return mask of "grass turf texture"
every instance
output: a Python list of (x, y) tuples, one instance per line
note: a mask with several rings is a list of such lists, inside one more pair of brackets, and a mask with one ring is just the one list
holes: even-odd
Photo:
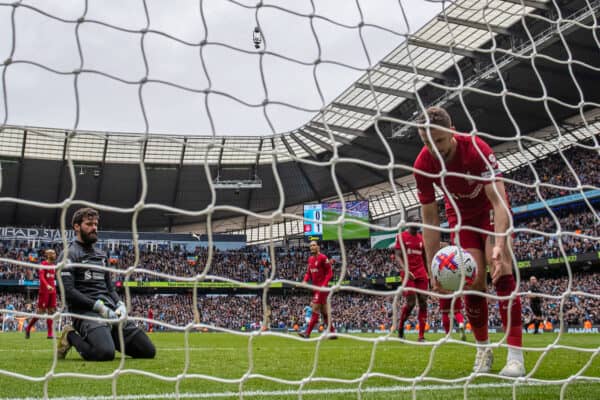
[[(368, 218), (363, 218), (353, 217), (346, 215), (346, 221), (342, 228), (342, 235), (345, 240), (369, 238), (369, 227), (354, 222), (351, 220), (360, 220), (366, 223), (369, 222)], [(326, 224), (322, 224), (323, 232), (323, 240), (338, 240), (338, 225)], [(341, 217), (339, 213), (331, 211), (323, 211), (323, 221), (334, 221)]]
[[(320, 343), (296, 340), (292, 334), (287, 338), (268, 336), (254, 337), (250, 343), (249, 337), (219, 333), (193, 333), (189, 335), (189, 368), (185, 370), (185, 335), (181, 333), (155, 333), (150, 336), (158, 348), (155, 360), (126, 359), (123, 367), (125, 371), (114, 380), (116, 393), (120, 395), (154, 395), (146, 398), (162, 398), (177, 391), (175, 379), (181, 373), (207, 375), (224, 379), (238, 379), (248, 372), (250, 349), (254, 364), (253, 373), (289, 380), (300, 380), (310, 375), (314, 365), (316, 349), (319, 345), (316, 370), (313, 376), (343, 379), (359, 379), (367, 370), (374, 350), (374, 359), (372, 372), (388, 374), (403, 378), (413, 378), (423, 374), (432, 356), (431, 368), (426, 376), (431, 378), (452, 379), (468, 376), (471, 370), (475, 353), (474, 347), (456, 343), (445, 343), (432, 353), (431, 342), (443, 336), (435, 334), (427, 335), (428, 345), (419, 345), (415, 343), (381, 342), (374, 348), (373, 343), (346, 338)], [(7, 371), (42, 378), (51, 370), (53, 361), (53, 344), (43, 333), (33, 333), (30, 340), (24, 340), (23, 334), (0, 332), (0, 398), (42, 397), (44, 382), (33, 382), (5, 375)], [(113, 380), (110, 376), (120, 367), (120, 352), (113, 362), (84, 362), (73, 348), (65, 360), (58, 361), (54, 373), (78, 373), (106, 379), (55, 377), (48, 381), (49, 397), (111, 396)], [(593, 357), (594, 353), (563, 349), (553, 349), (548, 352), (532, 378), (550, 380), (566, 379), (580, 371), (592, 359), (591, 363), (580, 375), (590, 377), (600, 377), (600, 357)], [(374, 377), (363, 381), (361, 399), (412, 399), (411, 384), (388, 378)], [(241, 386), (246, 398), (298, 399), (298, 385), (287, 385), (260, 378), (250, 378)], [(215, 398), (209, 394), (232, 392), (237, 394), (218, 398), (239, 398), (240, 384), (216, 382), (198, 376), (180, 379), (179, 392), (190, 398), (189, 393), (200, 394), (195, 398)], [(358, 383), (311, 382), (304, 385), (302, 399), (338, 399), (357, 398), (356, 390)], [(513, 389), (509, 381), (496, 378), (480, 377), (472, 380), (467, 391), (469, 399), (511, 399)], [(417, 382), (416, 399), (454, 399), (463, 397), (463, 387), (432, 390), (437, 385), (461, 385), (457, 383), (425, 381)], [(520, 385), (515, 388), (517, 399), (558, 398), (562, 386), (547, 384), (541, 385)], [(580, 381), (565, 387), (565, 399), (585, 399), (600, 398), (600, 382)], [(600, 337), (596, 334), (564, 334), (558, 344), (600, 351)], [(556, 334), (525, 335), (524, 346), (543, 349), (556, 339)], [(495, 360), (492, 373), (498, 373), (505, 361), (506, 349), (494, 349)], [(542, 352), (528, 351), (525, 356), (528, 371), (532, 369)], [(137, 374), (131, 370), (148, 372), (170, 378), (171, 382)], [(372, 338), (376, 335), (356, 335), (355, 338)], [(492, 340), (499, 340), (501, 335), (491, 335)], [(333, 389), (334, 393), (325, 393), (326, 389)]]

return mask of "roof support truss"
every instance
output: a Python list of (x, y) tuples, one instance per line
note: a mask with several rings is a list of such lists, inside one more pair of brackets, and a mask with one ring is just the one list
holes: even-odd
[(297, 134), (301, 135), (311, 141), (315, 142), (315, 143), (331, 152), (333, 152), (333, 146), (326, 142), (322, 140), (321, 139), (309, 134), (303, 130), (298, 130)]
[(409, 37), (408, 42), (411, 45), (430, 49), (448, 53), (451, 52), (457, 55), (469, 58), (481, 58), (485, 53), (478, 53), (474, 51), (456, 47), (452, 47), (431, 42), (420, 39), (410, 38)]
[[(24, 162), (24, 157), (27, 139), (27, 130), (23, 130), (23, 136), (22, 147), (19, 161), (19, 165), (17, 175), (17, 183), (16, 198), (21, 198), (21, 193), (23, 177)], [(14, 227), (17, 223), (19, 203), (15, 203), (13, 211), (12, 224)]]
[(375, 85), (371, 85), (363, 83), (355, 83), (354, 87), (361, 89), (370, 91), (374, 91), (385, 94), (391, 95), (397, 97), (401, 97), (410, 99), (414, 100), (416, 97), (415, 93), (412, 92), (395, 89)]
[(508, 3), (510, 3), (520, 5), (522, 5), (542, 10), (549, 10), (553, 8), (553, 6), (551, 2), (549, 3), (545, 3), (541, 1), (533, 0), (501, 0)]
[(326, 125), (320, 122), (315, 121), (311, 121), (312, 125), (317, 127), (326, 131), (329, 129), (335, 132), (335, 131), (355, 136), (364, 137), (369, 135), (366, 132), (361, 130), (339, 126), (331, 124)]
[[(331, 103), (332, 108), (333, 107), (343, 109), (349, 111), (363, 114), (367, 115), (374, 116), (378, 114), (376, 109), (367, 108), (353, 105), (336, 102)], [(389, 114), (385, 112), (381, 112), (380, 115), (386, 116)]]
[[(315, 127), (306, 125), (302, 129), (319, 135), (326, 138), (330, 139), (330, 134), (327, 132)], [(347, 145), (352, 143), (352, 140), (336, 134), (335, 132), (331, 132), (331, 135), (336, 142)]]
[(423, 68), (414, 67), (410, 65), (399, 64), (383, 61), (378, 64), (382, 67), (395, 70), (400, 71), (411, 73), (415, 73), (415, 70), (417, 75), (421, 75), (429, 77), (446, 81), (453, 78), (450, 75), (445, 73), (427, 69)]
[(507, 28), (475, 21), (448, 16), (438, 15), (437, 18), (439, 21), (446, 22), (457, 25), (465, 26), (481, 30), (494, 32), (495, 33), (510, 36), (514, 34)]

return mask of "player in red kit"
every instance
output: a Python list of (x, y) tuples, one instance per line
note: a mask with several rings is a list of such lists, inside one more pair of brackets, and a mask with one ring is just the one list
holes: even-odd
[[(509, 205), (496, 158), (489, 145), (476, 136), (457, 135), (448, 112), (441, 107), (430, 107), (419, 123), (430, 123), (429, 129), (419, 128), (419, 134), (425, 145), (414, 163), (414, 171), (424, 223), (431, 226), (439, 226), (440, 222), (434, 188), (434, 183), (444, 194), (446, 212), (450, 228), (455, 228), (461, 218), (461, 230), (451, 232), (451, 242), (471, 252), (477, 263), (477, 276), (468, 289), (486, 292), (486, 264), (490, 267), (491, 277), (498, 296), (508, 296), (515, 292), (516, 283), (512, 272), (511, 239), (507, 234), (511, 221), (511, 214)], [(524, 363), (522, 350), (521, 303), (518, 296), (510, 300), (499, 300), (500, 312), (509, 347), (506, 366), (499, 372), (501, 376), (518, 377), (525, 375)], [(485, 345), (489, 343), (488, 334), (488, 307), (486, 297), (477, 295), (465, 295), (466, 310), (477, 344)], [(490, 371), (493, 360), (492, 348), (478, 346), (474, 371), (484, 373)], [(425, 228), (423, 235), (428, 264), (440, 246), (440, 231)], [(433, 277), (431, 283), (434, 291), (444, 292)], [(443, 177), (435, 177), (441, 174), (443, 167), (448, 171)], [(480, 229), (486, 233), (475, 232), (472, 227)], [(456, 172), (467, 176), (456, 176)]]
[[(47, 269), (43, 268), (39, 270), (39, 288), (37, 314), (51, 314), (55, 312), (56, 308), (56, 295), (55, 270), (51, 268)], [(40, 263), (41, 265), (48, 266), (55, 266), (56, 254), (54, 250), (49, 249), (45, 251), (46, 259)], [(35, 317), (29, 321), (25, 330), (25, 338), (29, 340), (32, 328), (39, 319)], [(53, 339), (53, 319), (47, 319), (47, 339)]]
[[(308, 260), (308, 270), (305, 275), (302, 283), (306, 284), (310, 280), (313, 285), (321, 287), (327, 287), (329, 282), (333, 275), (331, 264), (326, 255), (321, 253), (319, 245), (316, 241), (310, 241), (310, 247), (311, 255)], [(327, 299), (330, 292), (322, 291), (314, 291), (313, 296), (311, 301), (312, 313), (308, 326), (305, 332), (298, 332), (304, 338), (309, 338), (314, 327), (319, 320), (320, 313), (322, 313), (324, 322), (328, 327), (329, 332), (334, 333), (335, 331), (327, 309)], [(330, 336), (331, 339), (336, 339), (336, 336)]]
[[(398, 262), (400, 266), (400, 274), (403, 280), (405, 271), (408, 271), (408, 278), (406, 282), (406, 288), (415, 288), (423, 290), (427, 290), (429, 281), (424, 262), (424, 246), (422, 237), (416, 226), (410, 226), (408, 229), (396, 236), (395, 251), (395, 258)], [(411, 290), (406, 290), (402, 293), (406, 299), (406, 303), (402, 309), (398, 329), (399, 338), (404, 338), (404, 324), (418, 300), (419, 308), (418, 314), (419, 332), (418, 340), (421, 342), (425, 340), (424, 335), (427, 317), (427, 296), (422, 293), (417, 293)], [(409, 222), (419, 223), (419, 218), (414, 216), (409, 218)], [(405, 260), (409, 265), (405, 268)]]
[(457, 321), (462, 341), (466, 341), (466, 336), (465, 332), (464, 319), (462, 312), (463, 307), (464, 308), (462, 299), (463, 298), (459, 297), (455, 300), (453, 309), (451, 303), (452, 299), (443, 298), (439, 299), (439, 305), (440, 311), (442, 315), (442, 323), (444, 330), (446, 334), (450, 332), (452, 322), (450, 318), (450, 312), (453, 311), (454, 319)]
[[(153, 320), (154, 318), (154, 313), (152, 307), (148, 308), (147, 317), (149, 320)], [(151, 333), (153, 332), (153, 324), (152, 322), (148, 322), (148, 332)]]

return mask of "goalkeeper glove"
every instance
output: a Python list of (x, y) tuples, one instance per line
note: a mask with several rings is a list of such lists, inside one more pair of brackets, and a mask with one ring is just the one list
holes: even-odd
[(127, 316), (127, 309), (125, 304), (122, 300), (117, 303), (117, 307), (115, 311), (116, 314), (120, 319), (121, 317), (126, 318)]
[(94, 304), (93, 309), (96, 312), (100, 314), (103, 318), (110, 319), (116, 319), (118, 318), (114, 311), (107, 307), (102, 300), (98, 299)]

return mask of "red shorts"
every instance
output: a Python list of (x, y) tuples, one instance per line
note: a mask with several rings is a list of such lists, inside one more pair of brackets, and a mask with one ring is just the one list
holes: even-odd
[(330, 292), (313, 291), (313, 294), (311, 302), (313, 304), (326, 304), (329, 293)]
[[(417, 278), (413, 280), (407, 280), (406, 284), (406, 288), (415, 288), (423, 290), (428, 290), (428, 288), (429, 280), (425, 278)], [(411, 296), (416, 293), (415, 292), (410, 290), (407, 290), (403, 292), (403, 296), (406, 297)]]
[[(442, 298), (444, 299), (439, 299), (439, 307), (442, 311), (446, 310), (450, 311), (452, 299), (446, 298)], [(463, 302), (461, 297), (459, 297), (455, 300), (454, 305), (454, 312), (458, 312), (462, 310), (463, 308)]]
[[(493, 210), (489, 210), (489, 211), (468, 220), (463, 220), (462, 223), (463, 228), (460, 231), (451, 233), (451, 244), (458, 246), (464, 249), (479, 249), (485, 252), (485, 243), (489, 234), (487, 233), (481, 233), (465, 227), (474, 227), (493, 233), (495, 230), (493, 223)], [(450, 228), (454, 228), (458, 222), (454, 217), (448, 220)]]
[(38, 299), (38, 308), (45, 309), (52, 308), (56, 308), (57, 300), (56, 291), (52, 292), (39, 292)]

